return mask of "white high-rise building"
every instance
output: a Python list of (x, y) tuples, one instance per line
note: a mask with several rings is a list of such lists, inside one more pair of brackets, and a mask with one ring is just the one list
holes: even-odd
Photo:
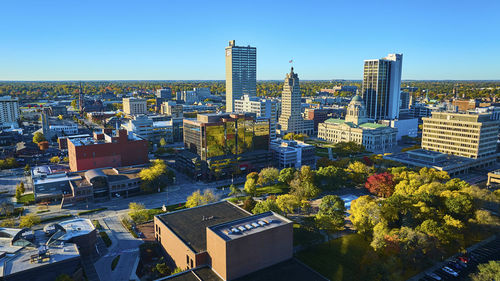
[(293, 72), (293, 66), (290, 71), (286, 76), (283, 88), (281, 104), (281, 114), (279, 120), (280, 130), (280, 134), (284, 135), (288, 133), (302, 133), (311, 136), (314, 130), (314, 120), (303, 120), (301, 112), (301, 95), (298, 75)]
[(240, 99), (243, 94), (246, 94), (254, 96), (256, 95), (256, 48), (248, 46), (246, 47), (240, 46), (236, 46), (234, 40), (231, 40), (228, 47), (225, 48), (226, 60), (226, 112), (234, 112), (234, 101)]
[(18, 98), (11, 98), (11, 96), (3, 96), (1, 97), (0, 98), (0, 121), (1, 127), (11, 127), (11, 125), (17, 126), (17, 121), (19, 118), (19, 102)]
[(402, 63), (403, 54), (390, 54), (386, 57), (381, 59), (367, 60), (364, 61), (364, 74), (362, 88), (362, 97), (365, 102), (368, 118), (378, 121), (386, 119), (392, 120), (399, 118), (400, 98)]
[(276, 138), (277, 110), (276, 101), (268, 99), (261, 99), (257, 97), (247, 95), (243, 95), (240, 100), (235, 100), (234, 109), (235, 112), (247, 112), (256, 113), (257, 117), (262, 117), (270, 119), (270, 138), (272, 139)]

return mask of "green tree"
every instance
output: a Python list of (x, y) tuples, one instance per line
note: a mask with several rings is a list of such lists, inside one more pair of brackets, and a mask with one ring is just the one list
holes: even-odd
[(19, 189), (22, 195), (23, 194), (24, 194), (26, 190), (25, 191), (25, 187), (24, 182), (21, 181), (16, 187), (16, 189)]
[(189, 196), (188, 197), (186, 203), (186, 207), (190, 208), (193, 207), (204, 205), (217, 201), (217, 200), (214, 194), (210, 190), (206, 189), (202, 194), (200, 190), (198, 190), (194, 192)]
[(295, 195), (301, 199), (310, 199), (316, 197), (320, 192), (319, 188), (315, 184), (315, 175), (313, 170), (308, 166), (302, 166), (300, 171), (296, 172), (295, 177), (290, 183), (291, 190), (291, 194)]
[(30, 228), (35, 225), (40, 223), (41, 222), (41, 218), (39, 216), (32, 214), (28, 214), (24, 216), (19, 217), (21, 218), (20, 219), (19, 227), (24, 228)]
[(171, 274), (170, 269), (166, 264), (167, 263), (157, 263), (155, 267), (156, 271), (160, 273), (162, 277), (163, 276), (167, 276)]
[(248, 211), (248, 212), (252, 212), (257, 202), (252, 198), (254, 197), (249, 196), (248, 197), (247, 196), (243, 202), (243, 204), (242, 208)]
[(330, 234), (344, 229), (345, 221), (345, 212), (346, 210), (344, 202), (339, 196), (333, 195), (327, 195), (322, 198), (319, 206), (319, 210), (315, 217), (315, 221), (318, 228), (326, 231), (330, 236)]
[(138, 176), (142, 179), (141, 189), (145, 192), (149, 193), (154, 192), (159, 190), (167, 185), (167, 166), (163, 160), (158, 159), (153, 161), (153, 164), (149, 168), (141, 170)]
[(70, 105), (76, 110), (77, 109), (78, 109), (77, 103), (79, 102), (75, 99), (76, 100), (72, 100)]
[(290, 184), (290, 183), (294, 178), (295, 172), (296, 174), (296, 169), (294, 168), (285, 168), (281, 170), (278, 179), (279, 181), (286, 184)]
[(16, 222), (14, 218), (9, 218), (2, 220), (0, 223), (0, 227), (10, 228), (14, 228), (16, 226)]
[(326, 167), (320, 167), (316, 172), (316, 177), (319, 187), (320, 185), (323, 189), (332, 190), (339, 188), (345, 184), (346, 174), (344, 169), (333, 166), (328, 166)]
[(351, 202), (350, 215), (350, 219), (353, 225), (358, 232), (362, 234), (370, 234), (376, 224), (380, 222), (381, 218), (381, 208), (377, 201), (370, 196), (366, 195), (362, 196)]
[(57, 156), (55, 156), (49, 159), (50, 163), (56, 163), (56, 164), (60, 162), (60, 158)]
[(144, 204), (140, 203), (131, 202), (130, 204), (129, 202), (129, 211), (128, 213), (132, 220), (136, 223), (142, 223), (146, 222), (149, 218), (149, 214), (147, 209), (145, 208)]
[(185, 271), (180, 268), (180, 267), (176, 267), (172, 272), (171, 276), (172, 275), (177, 274), (182, 272)]
[(58, 276), (55, 280), (56, 281), (74, 281), (74, 279), (72, 279), (69, 275), (65, 274), (62, 274)]
[(23, 194), (18, 187), (17, 189), (16, 187), (15, 197), (17, 202), (21, 202), (20, 201), (22, 197), (22, 193)]
[(478, 273), (472, 274), (471, 273), (470, 278), (474, 281), (485, 281), (500, 280), (500, 261), (489, 261), (488, 263), (480, 264), (478, 266)]
[(258, 173), (254, 172), (247, 174), (246, 181), (244, 187), (245, 192), (250, 195), (253, 196), (255, 196), (257, 190), (256, 187), (259, 176)]
[(266, 200), (257, 202), (257, 203), (252, 211), (252, 213), (257, 214), (266, 212), (271, 211), (278, 213), (280, 212), (280, 209), (276, 203), (275, 199), (269, 198)]
[(159, 144), (160, 142), (160, 146), (162, 147), (165, 147), (167, 144), (166, 140), (163, 138), (161, 138)]
[(279, 170), (273, 167), (270, 167), (262, 169), (258, 175), (258, 184), (259, 184), (263, 186), (271, 184), (278, 180), (278, 179), (280, 172)]
[(27, 173), (27, 175), (31, 172), (31, 168), (29, 164), (25, 164), (27, 165), (24, 167), (24, 171), (26, 175)]
[(41, 142), (46, 141), (46, 139), (44, 135), (42, 134), (44, 133), (39, 132), (35, 132), (34, 136), (33, 137), (33, 143), (38, 144)]
[(69, 157), (67, 156), (65, 156), (62, 161), (66, 163), (70, 162), (69, 161)]
[(294, 213), (296, 209), (300, 208), (300, 201), (298, 197), (290, 194), (285, 194), (283, 195), (279, 195), (276, 199), (276, 203), (280, 210), (285, 214), (289, 214)]

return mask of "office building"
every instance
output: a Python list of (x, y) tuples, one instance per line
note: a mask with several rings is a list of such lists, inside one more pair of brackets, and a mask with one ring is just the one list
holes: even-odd
[(279, 169), (288, 168), (290, 167), (298, 169), (305, 165), (315, 168), (316, 164), (315, 151), (315, 146), (307, 144), (301, 141), (289, 140), (276, 139), (271, 141), (270, 148), (273, 152), (273, 157), (276, 164)]
[(411, 106), (413, 102), (412, 94), (408, 92), (402, 91), (400, 94), (400, 110), (399, 108), (400, 114), (408, 114)]
[(155, 216), (154, 220), (155, 234), (156, 239), (165, 251), (172, 259), (175, 266), (188, 271), (170, 277), (166, 280), (196, 280), (209, 281), (256, 280), (325, 280), (322, 276), (293, 260), (293, 222), (275, 213), (270, 212), (254, 215), (227, 201), (222, 201), (206, 205)]
[(331, 109), (315, 108), (309, 108), (305, 110), (306, 120), (311, 120), (313, 121), (314, 129), (314, 133), (317, 134), (318, 130), (318, 123), (322, 123), (328, 119), (328, 115), (331, 114), (335, 114), (335, 110)]
[(147, 115), (133, 115), (128, 121), (120, 126), (127, 131), (129, 135), (133, 135), (139, 138), (147, 140), (155, 143), (159, 142), (162, 138), (169, 143), (173, 142), (173, 128), (171, 120), (165, 121), (155, 121)]
[(123, 110), (126, 114), (131, 115), (142, 114), (146, 114), (147, 112), (147, 103), (146, 99), (134, 98), (123, 98), (122, 103), (123, 101)]
[(3, 96), (1, 97), (0, 98), (0, 124), (2, 128), (7, 128), (12, 126), (13, 125), (17, 126), (17, 121), (19, 118), (19, 112), (20, 114), (19, 106), (19, 102), (18, 98), (12, 98), (9, 96)]
[(401, 83), (402, 62), (403, 54), (390, 54), (383, 59), (365, 60), (364, 65), (364, 74), (362, 88), (362, 97), (365, 102), (367, 113), (367, 117), (376, 121), (386, 119), (390, 120), (399, 118)]
[(364, 146), (368, 151), (377, 152), (386, 152), (398, 143), (396, 141), (397, 129), (381, 124), (369, 122), (363, 100), (360, 96), (355, 96), (351, 101), (347, 109), (345, 120), (341, 119), (331, 118), (318, 125), (318, 138), (326, 140), (334, 143), (345, 142), (355, 142)]
[(252, 96), (256, 96), (256, 48), (248, 46), (246, 47), (240, 46), (236, 46), (235, 40), (231, 40), (228, 47), (225, 48), (226, 62), (226, 112), (234, 112), (234, 101), (240, 99), (243, 94), (247, 94)]
[(314, 122), (311, 120), (303, 120), (301, 113), (301, 95), (298, 75), (293, 72), (293, 66), (290, 73), (287, 73), (284, 84), (283, 89), (281, 103), (281, 114), (279, 118), (280, 131), (280, 135), (284, 136), (289, 133), (312, 135), (314, 130)]
[(173, 118), (183, 118), (183, 106), (180, 104), (178, 104), (174, 101), (169, 101), (167, 102), (163, 102), (161, 106), (161, 111), (160, 109), (161, 114), (164, 114)]
[(255, 113), (227, 113), (225, 114), (198, 114), (196, 119), (184, 119), (183, 130), (185, 151), (179, 154), (179, 158), (176, 164), (180, 170), (185, 172), (196, 178), (212, 179), (222, 177), (229, 177), (235, 174), (247, 173), (253, 171), (258, 171), (263, 168), (270, 166), (272, 161), (269, 146), (270, 137), (269, 128), (269, 118), (257, 118)]
[(165, 87), (167, 88), (157, 89), (156, 92), (156, 97), (161, 99), (168, 100), (172, 99), (172, 91), (170, 87)]
[(103, 129), (102, 133), (93, 132), (93, 138), (76, 138), (68, 139), (68, 150), (69, 162), (71, 171), (77, 171), (108, 167), (117, 167), (144, 164), (149, 162), (148, 155), (148, 142), (132, 135), (128, 135), (126, 130), (119, 130)]
[(423, 149), (475, 159), (477, 159), (476, 163), (481, 167), (493, 164), (496, 160), (496, 155), (499, 126), (500, 122), (495, 120), (491, 120), (491, 114), (470, 114), (439, 112), (432, 112), (432, 116), (423, 118), (422, 142), (421, 145)]
[(235, 100), (234, 109), (235, 112), (248, 112), (255, 113), (257, 117), (268, 118), (270, 121), (270, 135), (271, 139), (276, 139), (276, 134), (277, 114), (276, 101), (268, 99), (263, 99), (256, 97), (248, 95), (242, 95), (241, 99)]

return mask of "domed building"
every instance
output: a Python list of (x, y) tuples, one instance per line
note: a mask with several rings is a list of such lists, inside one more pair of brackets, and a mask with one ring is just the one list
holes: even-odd
[(345, 119), (330, 118), (323, 123), (318, 124), (318, 138), (335, 143), (344, 142), (355, 142), (364, 146), (368, 151), (377, 152), (384, 152), (396, 145), (396, 141), (397, 129), (381, 124), (370, 122), (367, 116), (367, 112), (363, 100), (359, 95), (355, 95), (352, 99), (347, 108)]

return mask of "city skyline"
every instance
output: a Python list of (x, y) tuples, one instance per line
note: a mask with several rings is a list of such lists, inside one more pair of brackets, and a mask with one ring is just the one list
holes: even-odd
[[(224, 47), (230, 39), (243, 46), (250, 45), (259, 48), (259, 62), (257, 68), (257, 80), (280, 80), (289, 67), (288, 61), (293, 59), (295, 68), (302, 74), (302, 80), (362, 79), (364, 60), (377, 58), (386, 53), (404, 53), (405, 65), (402, 75), (402, 80), (500, 80), (500, 71), (497, 66), (500, 62), (497, 47), (500, 43), (492, 34), (500, 23), (494, 12), (498, 10), (500, 4), (493, 1), (458, 4), (450, 1), (409, 3), (390, 2), (376, 3), (361, 0), (356, 3), (328, 3), (320, 1), (306, 5), (256, 2), (245, 7), (246, 14), (234, 12), (242, 8), (242, 2), (228, 5), (223, 2), (206, 3), (193, 2), (186, 11), (186, 3), (149, 1), (145, 3), (107, 1), (103, 3), (89, 1), (78, 3), (24, 1), (24, 6), (17, 3), (4, 3), (5, 9), (9, 11), (0, 21), (5, 28), (2, 36), (0, 80), (224, 80)], [(378, 29), (369, 29), (374, 11), (382, 11), (388, 15), (377, 23)], [(478, 42), (477, 38), (488, 38)]]

